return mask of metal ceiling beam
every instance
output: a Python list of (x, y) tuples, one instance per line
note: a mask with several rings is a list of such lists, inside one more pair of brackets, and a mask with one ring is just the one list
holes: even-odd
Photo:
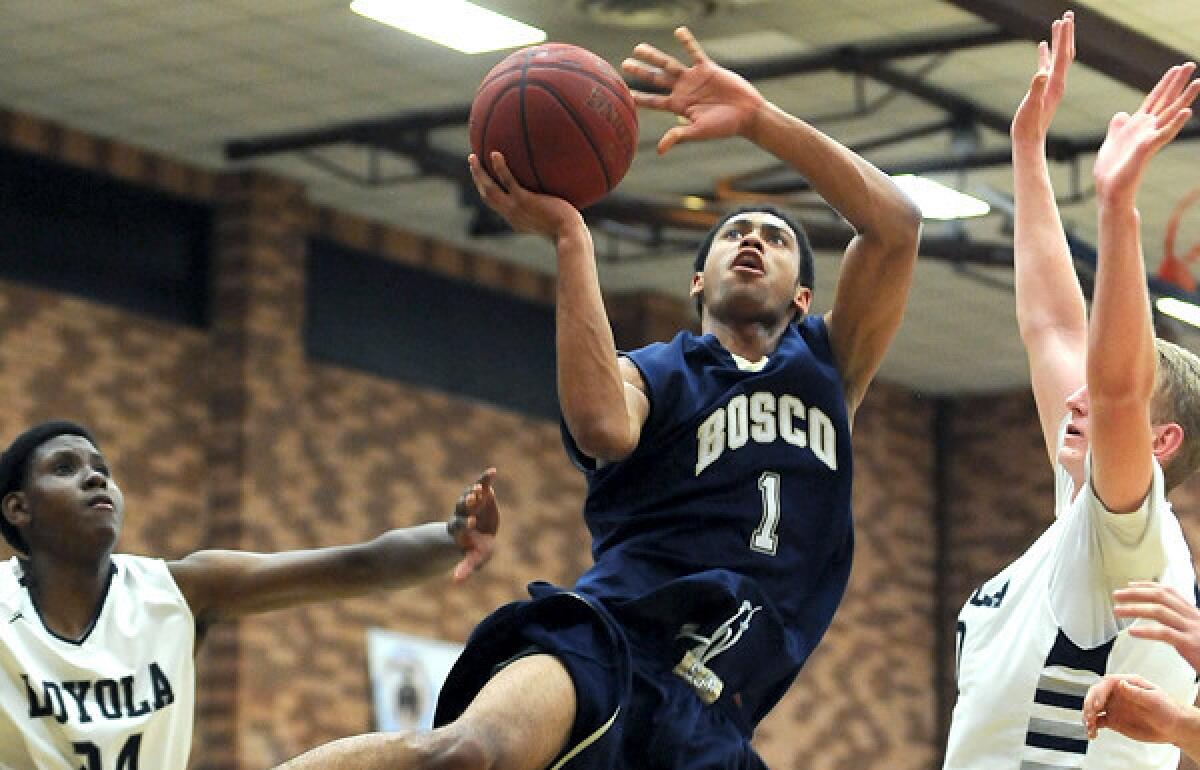
[(313, 129), (281, 133), (263, 137), (229, 140), (225, 145), (225, 156), (231, 160), (240, 160), (274, 154), (318, 147), (344, 142), (385, 146), (399, 137), (424, 134), (436, 128), (467, 123), (471, 106), (467, 104), (408, 111), (389, 116), (337, 123)]
[[(889, 174), (917, 174), (984, 169), (1011, 165), (1011, 147), (1007, 145), (962, 155), (938, 154), (881, 164), (881, 169)], [(737, 192), (770, 195), (781, 195), (807, 191), (810, 187), (807, 180), (797, 174), (773, 167), (758, 173), (773, 172), (773, 178), (759, 182), (735, 183), (733, 187)], [(1097, 134), (1088, 137), (1072, 138), (1061, 138), (1048, 142), (1047, 150), (1050, 160), (1068, 162), (1082, 155), (1096, 153), (1102, 144), (1106, 135)], [(1194, 118), (1182, 130), (1175, 141), (1182, 141), (1200, 139), (1200, 118)]]
[(980, 25), (939, 30), (928, 34), (822, 47), (812, 51), (763, 59), (742, 61), (722, 61), (721, 65), (752, 81), (805, 74), (833, 69), (843, 69), (848, 62), (885, 61), (923, 55), (939, 54), (1008, 42), (1014, 39), (1013, 33), (992, 25)]
[[(967, 11), (996, 24), (1017, 37), (1034, 41), (1048, 39), (1051, 23), (1068, 10), (1075, 9), (1077, 19), (1076, 56), (1078, 61), (1140, 91), (1150, 91), (1167, 68), (1191, 59), (1188, 55), (1110, 18), (1094, 7), (1080, 7), (1079, 3), (1060, 0), (947, 0), (949, 4)], [(1031, 73), (1036, 59), (1030, 54)], [(1091, 0), (1090, 6), (1100, 5), (1096, 0)]]
[[(845, 69), (851, 63), (877, 62), (926, 54), (946, 52), (1001, 43), (1013, 39), (1011, 33), (990, 24), (941, 30), (927, 34), (822, 48), (796, 55), (741, 62), (729, 62), (724, 65), (751, 81), (835, 69)], [(398, 136), (424, 135), (437, 128), (467, 123), (470, 110), (470, 103), (402, 112), (389, 116), (339, 123), (308, 130), (281, 133), (265, 137), (237, 139), (225, 143), (225, 156), (231, 160), (239, 160), (345, 142), (384, 145)]]

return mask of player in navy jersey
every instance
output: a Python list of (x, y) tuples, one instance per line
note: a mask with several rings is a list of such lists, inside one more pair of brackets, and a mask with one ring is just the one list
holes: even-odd
[(1051, 44), (1039, 44), (1039, 68), (1012, 122), (1015, 211), (1014, 245), (1016, 316), (1028, 357), (1034, 399), (1056, 481), (1054, 519), (1028, 550), (974, 593), (963, 606), (957, 624), (959, 694), (951, 722), (944, 766), (946, 770), (1081, 768), (1088, 770), (1175, 770), (1180, 754), (1172, 747), (1139, 743), (1106, 729), (1090, 741), (1083, 720), (1087, 689), (1107, 673), (1134, 673), (1156, 682), (1182, 703), (1196, 696), (1195, 673), (1187, 661), (1167, 646), (1140, 638), (1113, 606), (1112, 591), (1133, 580), (1153, 579), (1188, 594), (1196, 583), (1191, 555), (1166, 495), (1200, 465), (1200, 358), (1154, 336), (1135, 196), (1150, 159), (1176, 135), (1191, 115), (1189, 107), (1200, 91), (1193, 63), (1171, 68), (1134, 113), (1114, 116), (1093, 168), (1098, 214), (1098, 255), (1090, 319), (1060, 221), (1045, 154), (1046, 132), (1063, 93), (1074, 48), (1074, 16), (1069, 12), (1052, 24)]
[(482, 198), (518, 230), (542, 234), (556, 245), (558, 386), (567, 451), (588, 476), (585, 520), (592, 535), (595, 564), (570, 591), (542, 583), (531, 585), (532, 600), (503, 607), (477, 627), (442, 691), (435, 730), (428, 735), (361, 735), (321, 747), (287, 764), (287, 768), (355, 768), (359, 770), (441, 767), (531, 770), (542, 768), (763, 768), (750, 743), (753, 728), (781, 697), (825, 631), (846, 586), (852, 556), (850, 431), (853, 416), (901, 320), (916, 258), (920, 213), (882, 172), (814, 128), (771, 105), (745, 80), (711, 62), (686, 28), (676, 34), (691, 56), (690, 67), (643, 43), (623, 67), (664, 90), (666, 95), (634, 94), (639, 105), (687, 117), (661, 138), (660, 153), (679, 142), (742, 136), (796, 168), (855, 228), (830, 313), (808, 317), (812, 294), (812, 254), (800, 226), (769, 206), (736, 212), (717, 225), (699, 252), (690, 290), (701, 305), (703, 335), (689, 333), (618, 356), (602, 302), (590, 235), (579, 212), (564, 201), (522, 190), (497, 153), (494, 182), (471, 157), (471, 170)]

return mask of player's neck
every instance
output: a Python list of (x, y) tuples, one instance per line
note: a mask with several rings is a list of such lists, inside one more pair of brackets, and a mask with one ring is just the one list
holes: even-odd
[(750, 362), (756, 362), (773, 352), (776, 348), (789, 322), (785, 320), (772, 324), (768, 324), (757, 321), (741, 322), (728, 322), (706, 315), (702, 325), (704, 333), (713, 334), (726, 350)]
[(107, 554), (97, 563), (82, 564), (78, 563), (66, 564), (42, 559), (22, 562), (25, 575), (25, 584), (47, 628), (60, 636), (69, 639), (79, 639), (89, 628), (96, 614), (97, 606), (107, 589), (112, 567), (111, 558)]

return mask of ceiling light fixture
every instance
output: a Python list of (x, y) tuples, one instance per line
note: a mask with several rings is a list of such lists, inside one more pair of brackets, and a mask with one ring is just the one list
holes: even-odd
[(1200, 306), (1171, 297), (1160, 297), (1155, 301), (1155, 306), (1160, 312), (1196, 327), (1200, 327)]
[(354, 0), (350, 6), (351, 10), (363, 16), (394, 27), (463, 53), (472, 54), (540, 43), (546, 40), (546, 32), (464, 0)]
[(979, 217), (988, 214), (992, 208), (987, 202), (949, 187), (929, 178), (910, 174), (892, 176), (893, 181), (918, 205), (924, 219), (941, 220), (948, 220)]

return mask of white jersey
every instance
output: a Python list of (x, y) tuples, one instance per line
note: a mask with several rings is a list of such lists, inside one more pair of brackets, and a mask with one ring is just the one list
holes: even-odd
[(1138, 512), (1110, 514), (1096, 496), (1088, 478), (1076, 497), (1072, 480), (1062, 465), (1056, 468), (1056, 521), (1019, 559), (975, 591), (962, 609), (957, 624), (957, 678), (959, 695), (953, 714), (944, 766), (945, 770), (1056, 770), (1064, 767), (1091, 770), (1176, 770), (1180, 751), (1172, 745), (1140, 743), (1107, 729), (1089, 743), (1081, 716), (1086, 691), (1105, 673), (1136, 673), (1166, 689), (1180, 704), (1194, 702), (1196, 673), (1170, 645), (1133, 638), (1125, 631), (1129, 624), (1113, 615), (1112, 591), (1134, 580), (1157, 580), (1193, 597), (1196, 587), (1191, 556), (1177, 520), (1165, 498), (1162, 471), (1155, 462), (1151, 490)]
[(19, 559), (0, 563), (0, 770), (185, 770), (189, 754), (194, 713), (194, 618), (164, 561), (115, 554), (111, 579), (90, 630), (78, 641), (67, 640), (46, 629), (23, 581)]

